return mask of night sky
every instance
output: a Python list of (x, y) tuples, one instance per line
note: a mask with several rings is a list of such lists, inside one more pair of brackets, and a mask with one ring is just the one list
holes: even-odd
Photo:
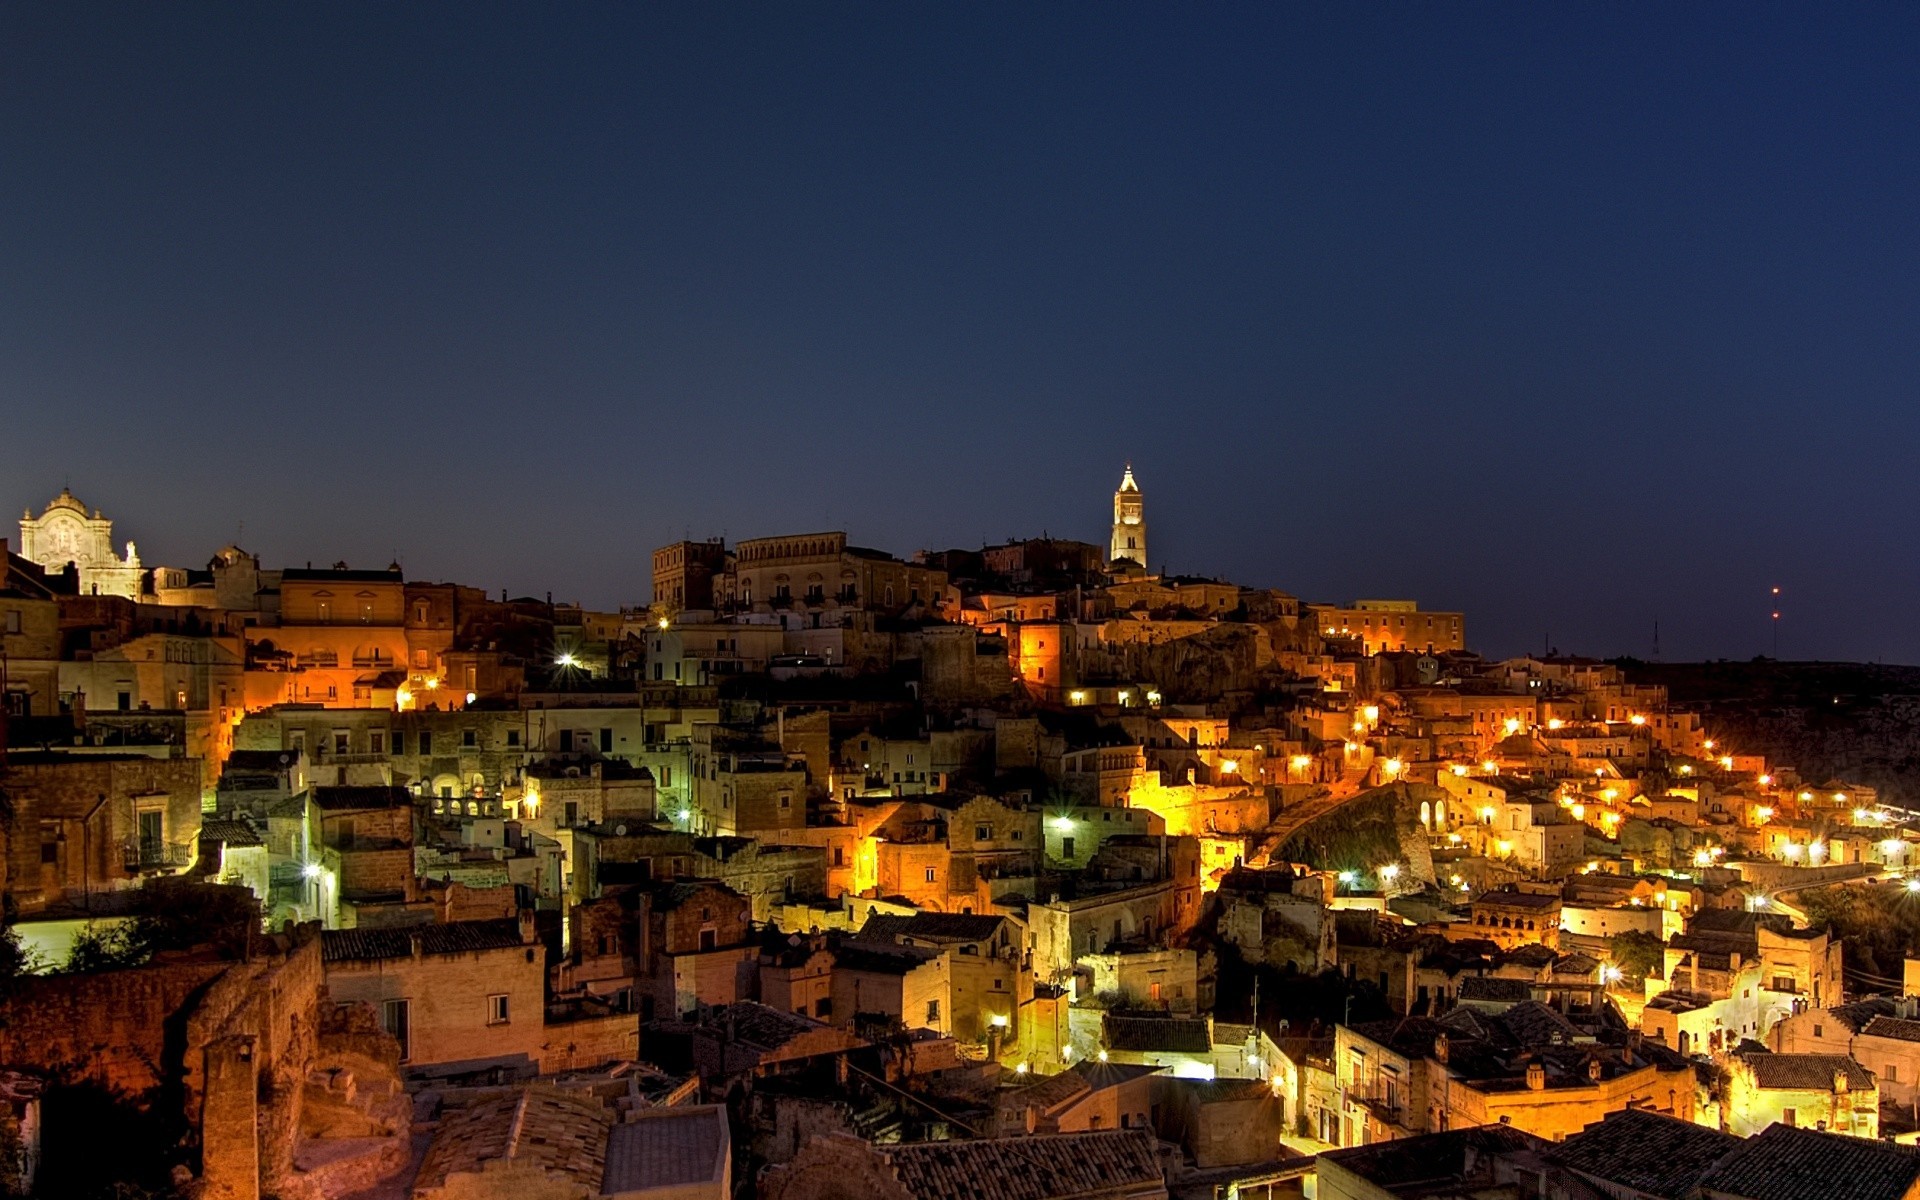
[(1477, 649), (1649, 654), (1656, 620), (1665, 658), (1767, 652), (1769, 586), (1783, 586), (1782, 654), (1920, 662), (1916, 379), (1920, 379), (1920, 6), (1536, 4), (781, 5), (5, 5), (0, 20), (0, 502), (37, 510), (66, 482), (151, 564), (199, 565), (237, 534), (271, 566), (343, 560), (608, 607), (647, 599), (650, 548), (683, 535), (745, 537), (832, 527), (896, 553), (1047, 533), (1104, 542), (1111, 493), (1130, 458), (1147, 494), (1153, 565), (1337, 600), (1388, 595), (1464, 611)]

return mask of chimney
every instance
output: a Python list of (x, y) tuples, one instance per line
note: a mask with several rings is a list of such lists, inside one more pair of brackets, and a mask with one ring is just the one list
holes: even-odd
[(1603, 1070), (1602, 1061), (1596, 1056), (1588, 1062), (1588, 1077), (1597, 1084), (1601, 1081)]
[(531, 944), (535, 939), (535, 928), (534, 911), (530, 909), (522, 909), (517, 913), (521, 944)]
[(1435, 1060), (1443, 1064), (1448, 1063), (1449, 1047), (1449, 1038), (1444, 1032), (1435, 1036), (1432, 1049), (1432, 1055)]
[(1845, 1070), (1835, 1070), (1833, 1078), (1833, 1091), (1836, 1096), (1846, 1096), (1849, 1091), (1849, 1081)]
[(1529, 1090), (1536, 1091), (1545, 1090), (1545, 1073), (1544, 1066), (1537, 1058), (1527, 1063), (1526, 1072), (1526, 1085)]

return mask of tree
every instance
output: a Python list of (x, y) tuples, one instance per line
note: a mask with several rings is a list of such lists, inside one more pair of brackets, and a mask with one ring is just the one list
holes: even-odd
[(1628, 931), (1610, 937), (1608, 944), (1610, 958), (1628, 982), (1637, 986), (1649, 977), (1660, 978), (1664, 970), (1664, 942), (1654, 934), (1641, 931)]

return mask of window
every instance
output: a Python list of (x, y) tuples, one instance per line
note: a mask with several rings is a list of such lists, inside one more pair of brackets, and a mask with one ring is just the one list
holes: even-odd
[(506, 735), (506, 744), (510, 747), (517, 747), (521, 744), (520, 739), (520, 731), (516, 730), (509, 730)]
[(369, 732), (369, 752), (377, 755), (385, 753), (386, 741), (385, 731), (374, 730)]
[(932, 883), (937, 881), (937, 870), (933, 867), (927, 867), (925, 870), (925, 882)]
[(791, 809), (792, 797), (790, 793), (780, 793), (778, 802), (780, 810), (787, 810)]
[(419, 753), (424, 756), (431, 753), (431, 748), (432, 736), (430, 731), (422, 730), (419, 734)]
[(509, 997), (505, 994), (494, 994), (487, 997), (488, 1024), (493, 1025), (509, 1023)]
[(844, 867), (844, 848), (836, 845), (833, 849), (833, 867)]
[(1897, 1064), (1888, 1061), (1883, 1072), (1883, 1078), (1889, 1082), (1899, 1082)]
[(409, 1060), (410, 1002), (404, 998), (383, 1001), (381, 1013), (383, 1030), (398, 1039), (400, 1046), (400, 1061), (405, 1062)]
[(466, 748), (474, 748), (477, 744), (477, 734), (475, 730), (471, 729), (463, 730), (462, 737), (462, 745)]
[(699, 946), (701, 951), (711, 951), (717, 948), (717, 931), (712, 928), (702, 928), (699, 933)]
[(1797, 1111), (1793, 1108), (1783, 1108), (1781, 1114), (1781, 1123), (1789, 1127), (1794, 1127), (1797, 1123)]
[(927, 1011), (926, 1022), (929, 1027), (937, 1027), (940, 1020), (940, 1001), (930, 999), (927, 1003)]
[(21, 614), (18, 610), (11, 610), (6, 613), (6, 622), (5, 629), (8, 634), (17, 634), (22, 631)]
[(139, 848), (143, 861), (154, 861), (159, 858), (164, 844), (164, 811), (157, 809), (148, 809), (136, 813)]
[(1812, 1031), (1813, 1037), (1817, 1039), (1823, 1037), (1823, 1028), (1821, 1024), (1815, 1023), (1812, 1027)]
[(345, 730), (336, 730), (333, 734), (333, 753), (340, 755), (346, 755), (349, 751), (350, 732)]
[(1070, 858), (1074, 857), (1075, 851), (1075, 839), (1071, 836), (1062, 838), (1061, 858)]
[(986, 841), (991, 839), (991, 827), (986, 824), (977, 824), (975, 832), (975, 841)]
[(611, 753), (614, 747), (614, 729), (602, 727), (599, 731), (599, 748), (602, 753)]

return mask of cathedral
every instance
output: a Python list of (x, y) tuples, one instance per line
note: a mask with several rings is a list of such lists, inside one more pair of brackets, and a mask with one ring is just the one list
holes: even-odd
[(1119, 488), (1113, 495), (1113, 521), (1109, 557), (1110, 561), (1129, 560), (1144, 569), (1148, 566), (1143, 494), (1135, 480), (1128, 462)]
[(21, 555), (51, 573), (61, 572), (71, 563), (78, 569), (80, 594), (118, 596), (138, 599), (143, 572), (134, 543), (128, 541), (124, 560), (115, 555), (112, 544), (112, 522), (95, 510), (90, 517), (86, 506), (64, 487), (37, 518), (28, 510), (20, 521)]

